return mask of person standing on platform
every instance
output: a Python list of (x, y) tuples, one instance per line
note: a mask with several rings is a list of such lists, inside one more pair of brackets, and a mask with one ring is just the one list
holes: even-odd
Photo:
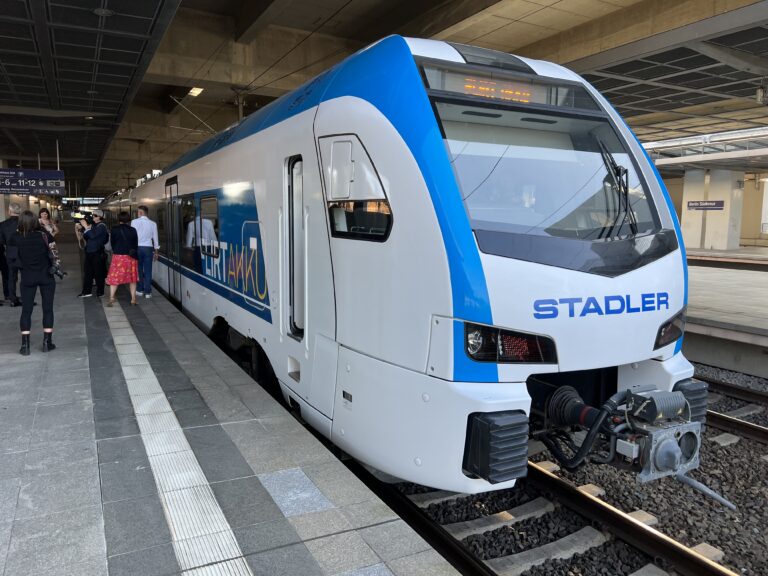
[(149, 212), (147, 206), (142, 205), (137, 208), (138, 217), (131, 222), (131, 226), (136, 229), (138, 237), (138, 257), (139, 279), (136, 295), (151, 298), (152, 269), (153, 261), (157, 259), (159, 246), (158, 231), (156, 223), (148, 217)]
[(82, 235), (86, 241), (82, 290), (78, 297), (83, 298), (92, 296), (93, 283), (95, 279), (97, 297), (103, 296), (106, 276), (105, 246), (109, 240), (109, 232), (106, 226), (101, 220), (102, 214), (100, 210), (93, 210), (91, 222), (86, 219), (81, 219), (80, 224), (83, 229)]
[(39, 211), (39, 221), (41, 228), (49, 234), (53, 240), (50, 244), (51, 251), (55, 258), (57, 265), (60, 265), (60, 259), (57, 244), (56, 246), (55, 237), (59, 231), (58, 227), (51, 217), (50, 211), (46, 208), (41, 208)]
[(52, 336), (54, 321), (53, 305), (56, 283), (50, 272), (51, 264), (49, 254), (49, 244), (54, 239), (40, 227), (38, 216), (26, 209), (20, 216), (17, 232), (11, 236), (8, 246), (14, 248), (18, 255), (17, 259), (21, 269), (21, 279), (22, 309), (20, 324), (22, 343), (19, 353), (26, 356), (30, 354), (31, 315), (33, 310), (35, 294), (39, 287), (42, 300), (43, 322), (43, 353), (56, 349), (52, 341)]
[(130, 213), (123, 211), (118, 214), (118, 224), (112, 228), (111, 233), (113, 255), (106, 281), (110, 288), (110, 298), (107, 306), (112, 306), (115, 302), (115, 296), (117, 288), (120, 284), (128, 284), (131, 296), (131, 304), (136, 306), (136, 285), (138, 278), (137, 258), (138, 254), (138, 238), (137, 231), (129, 225), (130, 221)]
[(3, 248), (3, 258), (0, 264), (3, 280), (3, 292), (5, 300), (9, 300), (12, 307), (21, 305), (21, 301), (17, 295), (18, 269), (15, 264), (17, 257), (14, 249), (9, 250), (9, 242), (11, 237), (16, 233), (19, 223), (19, 215), (21, 212), (20, 204), (14, 202), (9, 205), (8, 214), (8, 218), (0, 224), (0, 243)]

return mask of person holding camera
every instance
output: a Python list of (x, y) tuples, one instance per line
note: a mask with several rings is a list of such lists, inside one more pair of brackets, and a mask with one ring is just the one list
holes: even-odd
[(82, 231), (82, 236), (85, 241), (85, 253), (82, 291), (77, 297), (84, 298), (92, 296), (92, 287), (95, 278), (96, 286), (96, 297), (103, 297), (106, 275), (105, 246), (109, 241), (109, 232), (106, 226), (102, 221), (102, 214), (100, 210), (94, 210), (90, 216), (87, 215), (79, 221)]
[(130, 226), (131, 218), (128, 212), (123, 211), (118, 214), (118, 224), (112, 228), (111, 233), (113, 255), (106, 281), (110, 288), (110, 298), (107, 306), (111, 307), (115, 302), (115, 296), (118, 285), (128, 284), (131, 296), (131, 304), (136, 306), (136, 284), (138, 280), (138, 238), (137, 231)]
[(17, 230), (9, 240), (8, 247), (15, 247), (16, 258), (14, 264), (21, 272), (21, 291), (22, 309), (20, 324), (22, 343), (19, 354), (30, 355), (30, 342), (31, 320), (36, 290), (40, 290), (42, 301), (44, 339), (42, 351), (47, 352), (56, 348), (52, 341), (52, 336), (54, 321), (53, 304), (56, 284), (51, 272), (51, 263), (49, 243), (53, 241), (52, 237), (40, 227), (39, 220), (31, 211), (25, 209), (20, 216)]

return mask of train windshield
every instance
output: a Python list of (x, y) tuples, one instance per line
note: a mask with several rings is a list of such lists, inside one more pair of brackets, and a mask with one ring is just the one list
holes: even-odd
[(610, 276), (619, 275), (660, 258), (678, 247), (674, 230), (662, 228), (653, 197), (635, 161), (604, 112), (582, 84), (533, 76), (517, 77), (503, 71), (479, 70), (477, 66), (453, 69), (436, 68), (428, 64), (421, 69), (441, 127), (449, 157), (478, 246), (483, 252)]
[(442, 124), (451, 161), (468, 214), (475, 229), (596, 241), (653, 232), (657, 229), (651, 198), (635, 169), (631, 159), (605, 118), (485, 107), (470, 104), (435, 101), (435, 105)]

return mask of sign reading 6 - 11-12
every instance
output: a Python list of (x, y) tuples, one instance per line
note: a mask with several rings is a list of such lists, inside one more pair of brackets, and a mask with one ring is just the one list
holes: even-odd
[(59, 170), (40, 170), (0, 168), (0, 194), (17, 194), (21, 195), (35, 194), (62, 195), (65, 191), (65, 181), (64, 172)]

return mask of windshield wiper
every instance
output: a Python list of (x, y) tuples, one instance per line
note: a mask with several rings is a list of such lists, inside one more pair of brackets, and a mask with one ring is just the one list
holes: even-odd
[[(608, 150), (604, 143), (599, 138), (595, 138), (600, 149), (601, 157), (606, 168), (614, 183), (614, 188), (618, 195), (620, 206), (623, 200), (624, 217), (622, 221), (622, 226), (628, 219), (632, 235), (637, 235), (637, 224), (635, 216), (631, 208), (629, 200), (629, 194), (628, 171), (625, 167), (618, 165), (613, 156)], [(619, 215), (617, 214), (616, 220), (611, 228), (611, 233), (615, 226)]]

